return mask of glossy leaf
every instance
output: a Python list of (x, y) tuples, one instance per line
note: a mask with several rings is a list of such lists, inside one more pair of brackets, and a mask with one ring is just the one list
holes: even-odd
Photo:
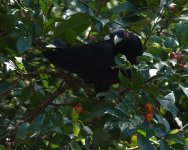
[(32, 132), (37, 131), (42, 131), (43, 129), (43, 125), (45, 117), (45, 114), (40, 114), (42, 115), (38, 115), (31, 123), (29, 129), (29, 131), (34, 131)]
[(146, 140), (146, 136), (145, 138), (142, 134), (137, 134), (138, 142), (138, 146), (140, 150), (147, 150), (145, 149), (153, 150), (157, 150), (157, 148), (153, 145), (152, 145), (147, 138)]
[(159, 101), (162, 106), (167, 110), (171, 112), (174, 118), (176, 117), (177, 113), (177, 109), (174, 104), (175, 104), (175, 98), (174, 93), (168, 93), (170, 94), (166, 95), (164, 99), (159, 98)]
[(16, 134), (17, 139), (18, 138), (22, 138), (20, 139), (26, 138), (28, 131), (29, 125), (30, 127), (29, 123), (24, 123), (20, 125), (19, 124)]
[(179, 85), (182, 90), (188, 99), (188, 89), (187, 89), (182, 85), (181, 84)]
[(61, 25), (58, 26), (55, 30), (56, 34), (60, 35), (61, 34), (65, 34), (63, 33), (67, 31), (68, 30), (66, 29), (71, 30), (77, 33), (81, 33), (82, 32), (88, 28), (90, 24), (89, 18), (86, 14), (82, 13), (78, 13), (74, 15), (73, 15), (68, 19), (62, 22)]
[(168, 144), (165, 140), (161, 139), (160, 142), (160, 150), (170, 150), (170, 148)]
[(31, 37), (21, 37), (19, 38), (18, 39), (16, 45), (18, 52), (22, 53), (26, 52), (30, 47), (31, 49), (31, 46), (32, 42)]
[(181, 21), (176, 25), (176, 31), (175, 29), (176, 33), (176, 34), (178, 41), (180, 44), (181, 45), (183, 46), (187, 41), (188, 39), (188, 26), (185, 22)]
[(184, 145), (186, 144), (184, 139), (182, 139), (181, 133), (178, 133), (174, 134), (170, 134), (166, 136), (166, 140), (167, 139), (174, 142), (179, 144)]
[(81, 150), (81, 148), (77, 142), (73, 141), (70, 143), (71, 150)]

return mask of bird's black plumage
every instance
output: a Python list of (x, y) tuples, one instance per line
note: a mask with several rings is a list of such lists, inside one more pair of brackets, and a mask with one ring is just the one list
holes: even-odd
[[(93, 83), (97, 92), (107, 90), (110, 85), (118, 81), (118, 70), (111, 68), (116, 65), (114, 61), (115, 55), (120, 53), (126, 56), (129, 61), (133, 64), (136, 64), (136, 57), (142, 55), (143, 51), (142, 45), (140, 39), (136, 36), (132, 34), (121, 29), (119, 29), (111, 33), (109, 40), (100, 41), (95, 43), (78, 45), (76, 46), (68, 46), (65, 44), (58, 44), (54, 43), (55, 47), (53, 48), (47, 48), (47, 50), (43, 52), (43, 55), (53, 64), (70, 72), (78, 74), (82, 78), (83, 78), (86, 83)], [(114, 43), (114, 38), (117, 37), (122, 38), (118, 43)]]

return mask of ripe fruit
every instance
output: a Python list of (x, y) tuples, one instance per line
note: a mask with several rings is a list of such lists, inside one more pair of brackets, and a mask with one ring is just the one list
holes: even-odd
[(183, 54), (179, 52), (171, 52), (169, 55), (170, 59), (176, 59), (177, 61), (177, 62), (176, 66), (181, 69), (184, 69), (185, 68), (185, 64)]
[(152, 121), (153, 117), (153, 114), (151, 113), (147, 113), (145, 116), (145, 121), (149, 121), (147, 122)]
[(185, 68), (185, 64), (184, 63), (180, 63), (178, 64), (177, 64), (180, 69), (184, 69)]
[(170, 55), (170, 59), (176, 59), (176, 52), (171, 52)]
[(83, 109), (82, 104), (78, 103), (75, 105), (74, 104), (74, 108), (75, 112), (80, 113), (84, 110)]
[(175, 3), (171, 3), (169, 6), (169, 10), (171, 13), (175, 11), (175, 8), (176, 4)]
[(152, 104), (151, 103), (147, 103), (145, 106), (145, 108), (146, 112), (150, 114), (154, 114), (155, 110)]

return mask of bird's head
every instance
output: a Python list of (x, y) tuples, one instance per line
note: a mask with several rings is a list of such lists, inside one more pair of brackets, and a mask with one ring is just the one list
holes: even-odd
[(126, 56), (129, 61), (134, 64), (136, 64), (136, 58), (137, 56), (141, 56), (143, 53), (143, 48), (142, 43), (139, 37), (131, 33), (124, 30), (125, 29), (120, 28), (113, 31), (110, 35), (110, 39), (113, 40), (114, 45), (116, 50), (115, 52), (116, 54), (120, 53)]
[(118, 29), (113, 30), (110, 35), (110, 38), (113, 42), (115, 46), (119, 43), (124, 39), (128, 38), (129, 37), (129, 33), (127, 32), (122, 28), (118, 28)]

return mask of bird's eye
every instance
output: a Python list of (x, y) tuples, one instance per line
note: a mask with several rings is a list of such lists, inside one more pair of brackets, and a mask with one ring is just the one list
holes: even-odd
[(124, 33), (124, 37), (127, 38), (129, 37), (129, 33), (125, 31)]

